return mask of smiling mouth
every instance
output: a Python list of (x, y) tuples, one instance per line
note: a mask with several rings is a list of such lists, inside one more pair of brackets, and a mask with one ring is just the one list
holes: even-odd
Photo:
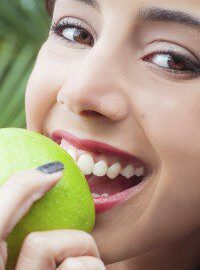
[(71, 155), (87, 179), (92, 195), (94, 199), (105, 198), (103, 199), (115, 197), (112, 195), (119, 195), (126, 191), (131, 190), (142, 182), (147, 174), (147, 169), (143, 161), (138, 158), (123, 151), (106, 144), (94, 141), (80, 139), (68, 132), (59, 130), (52, 133), (51, 139), (60, 145), (67, 153)]

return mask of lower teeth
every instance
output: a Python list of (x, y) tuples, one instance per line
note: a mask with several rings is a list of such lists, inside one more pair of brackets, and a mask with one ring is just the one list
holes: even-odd
[(110, 196), (106, 193), (99, 195), (101, 194), (92, 193), (92, 197), (95, 198), (103, 197), (107, 197)]
[[(112, 183), (110, 181), (108, 182), (107, 179), (104, 179), (100, 181), (100, 179), (95, 179), (97, 186), (98, 184), (98, 189), (101, 190), (102, 187), (102, 191), (104, 190), (104, 193), (106, 188), (103, 188), (102, 186), (104, 185), (100, 186), (99, 185), (100, 182), (102, 185), (102, 181), (104, 181), (104, 183), (109, 183), (109, 184), (111, 183), (114, 188), (113, 192), (111, 192), (111, 187), (112, 186), (107, 187), (110, 189), (110, 192), (111, 194), (106, 193), (100, 194), (93, 192), (92, 191), (95, 191), (95, 182), (92, 182), (92, 178), (90, 183), (90, 176), (85, 177), (87, 178), (90, 188), (91, 192), (92, 192), (92, 196), (94, 199), (103, 198), (107, 198), (112, 195), (122, 192), (125, 190), (132, 188), (132, 187), (137, 185), (142, 181), (144, 177), (142, 176), (135, 176), (130, 179), (125, 179), (125, 177), (119, 181), (121, 181), (119, 184), (123, 185), (123, 181), (125, 181), (126, 185), (122, 190), (122, 188), (116, 189), (115, 188), (115, 184), (116, 184), (114, 179)], [(116, 181), (118, 181), (117, 178)], [(97, 189), (96, 192), (98, 191)]]

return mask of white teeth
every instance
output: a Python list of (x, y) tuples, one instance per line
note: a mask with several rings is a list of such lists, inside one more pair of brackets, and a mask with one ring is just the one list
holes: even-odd
[(99, 198), (100, 196), (100, 194), (92, 193), (92, 197), (95, 198)]
[(144, 175), (144, 168), (142, 167), (138, 167), (140, 168), (136, 168), (135, 171), (135, 175), (138, 176)]
[(107, 165), (108, 164), (104, 161), (101, 161), (97, 162), (94, 166), (93, 170), (93, 174), (100, 177), (101, 176), (105, 176), (108, 168)]
[(108, 178), (112, 179), (116, 178), (119, 174), (121, 170), (121, 164), (119, 163), (115, 163), (109, 167), (107, 171), (107, 174)]
[(106, 193), (103, 193), (102, 195), (94, 193), (92, 193), (92, 197), (95, 198), (103, 197), (107, 197), (110, 196)]
[(110, 196), (106, 193), (104, 193), (100, 196), (103, 197), (107, 197)]
[(77, 158), (76, 151), (73, 149), (68, 149), (67, 152), (76, 162)]
[(123, 170), (119, 173), (128, 179), (134, 176), (134, 167), (130, 164), (128, 165), (123, 169), (121, 169)]
[(82, 154), (79, 158), (77, 164), (80, 169), (81, 169), (84, 174), (84, 175), (88, 175), (92, 173), (93, 171), (94, 165), (94, 161), (92, 155), (88, 154)]
[(140, 176), (144, 175), (144, 167), (142, 167), (134, 168), (133, 165), (129, 164), (123, 169), (120, 163), (121, 162), (117, 162), (108, 167), (106, 161), (102, 160), (98, 161), (95, 165), (94, 159), (92, 153), (84, 152), (85, 151), (80, 151), (68, 143), (68, 144), (63, 140), (62, 139), (60, 146), (62, 148), (77, 162), (77, 164), (84, 174), (85, 175), (89, 175), (93, 173), (95, 175), (99, 177), (107, 175), (108, 179), (114, 179), (120, 174), (128, 179), (129, 179), (135, 175), (139, 177)]

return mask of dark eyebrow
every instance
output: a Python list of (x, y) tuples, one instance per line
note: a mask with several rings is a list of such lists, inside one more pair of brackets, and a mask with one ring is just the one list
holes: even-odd
[[(169, 22), (173, 22), (183, 24), (188, 26), (192, 26), (197, 27), (200, 29), (200, 18), (195, 17), (193, 16), (189, 13), (184, 12), (175, 10), (164, 9), (156, 7), (151, 7), (149, 8), (140, 8), (138, 14), (137, 19), (143, 21), (152, 21)], [(94, 8), (98, 10), (100, 9), (99, 4), (97, 0), (73, 0), (75, 1), (83, 3)]]
[(180, 11), (174, 10), (164, 9), (155, 7), (151, 7), (151, 8), (142, 9), (142, 8), (139, 10), (138, 15), (138, 19), (144, 21), (152, 21), (169, 22), (173, 22), (183, 24), (188, 26), (192, 26), (197, 27), (200, 29), (200, 18), (194, 17), (191, 14)]

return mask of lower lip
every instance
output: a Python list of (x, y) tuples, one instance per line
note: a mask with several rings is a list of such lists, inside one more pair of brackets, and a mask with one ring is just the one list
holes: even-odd
[(96, 213), (99, 213), (104, 212), (116, 206), (116, 205), (120, 205), (140, 192), (144, 187), (148, 181), (149, 180), (143, 179), (139, 184), (131, 188), (119, 193), (105, 197), (93, 198), (94, 202), (95, 208)]

